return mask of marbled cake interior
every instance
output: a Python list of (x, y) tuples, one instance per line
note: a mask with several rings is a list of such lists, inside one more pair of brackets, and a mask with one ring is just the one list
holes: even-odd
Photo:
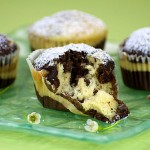
[[(47, 97), (50, 96), (54, 100), (58, 100), (59, 98), (52, 97), (48, 91), (52, 92), (59, 97), (63, 97), (67, 101), (75, 106), (76, 109), (82, 113), (94, 117), (103, 121), (113, 122), (128, 115), (128, 110), (126, 106), (122, 103), (122, 114), (118, 114), (120, 111), (120, 105), (117, 100), (117, 85), (116, 80), (114, 74), (114, 62), (112, 58), (107, 54), (104, 51), (93, 48), (84, 44), (71, 44), (63, 47), (53, 48), (44, 51), (35, 52), (40, 54), (31, 62), (35, 70), (40, 73), (43, 79), (44, 89), (40, 89), (39, 85), (35, 83), (35, 87), (37, 92), (40, 99), (45, 96)], [(65, 107), (74, 113), (78, 113), (76, 111), (72, 111), (67, 103)], [(59, 103), (63, 104), (64, 100), (60, 100)], [(32, 54), (28, 58), (32, 60)], [(45, 90), (46, 87), (49, 90)]]

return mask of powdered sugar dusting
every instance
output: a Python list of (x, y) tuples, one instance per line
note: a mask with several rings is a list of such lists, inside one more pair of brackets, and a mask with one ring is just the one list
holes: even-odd
[(87, 55), (89, 55), (100, 60), (101, 63), (106, 63), (111, 60), (112, 62), (113, 60), (106, 52), (99, 49), (96, 49), (92, 47), (85, 44), (70, 44), (62, 47), (50, 48), (43, 51), (34, 61), (34, 67), (38, 70), (44, 66), (44, 65), (48, 64), (48, 66), (50, 66), (54, 65), (55, 61), (54, 60), (58, 59), (60, 56), (66, 54), (64, 53), (70, 50), (79, 52), (83, 52), (82, 51), (87, 53)]
[(130, 53), (144, 55), (150, 55), (150, 28), (142, 28), (132, 33), (131, 35), (125, 43), (123, 50), (124, 48), (124, 50), (129, 52)]
[(38, 21), (30, 27), (29, 32), (29, 34), (35, 34), (40, 36), (51, 37), (56, 37), (61, 35), (64, 36), (68, 37), (70, 36), (74, 36), (74, 37), (82, 35), (88, 35), (99, 32), (105, 28), (106, 28), (104, 23), (99, 19), (89, 14), (76, 10), (65, 10), (67, 11), (62, 11), (55, 14), (51, 16), (47, 17), (44, 18)]

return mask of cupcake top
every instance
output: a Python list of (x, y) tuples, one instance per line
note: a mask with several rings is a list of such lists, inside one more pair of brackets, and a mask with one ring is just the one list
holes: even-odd
[[(33, 63), (34, 63), (34, 67), (38, 70), (39, 70), (44, 66), (48, 64), (48, 66), (52, 66), (54, 65), (54, 61), (60, 57), (61, 56), (65, 54), (65, 52), (69, 51), (84, 52), (88, 55), (93, 57), (99, 59), (102, 64), (112, 65), (114, 66), (113, 60), (106, 52), (99, 49), (96, 49), (92, 47), (85, 44), (70, 44), (62, 47), (50, 48), (43, 51), (43, 48), (41, 51), (39, 56), (35, 59)], [(31, 56), (33, 55), (29, 56), (29, 57), (33, 57)], [(110, 64), (108, 63), (111, 62)], [(38, 51), (37, 53), (39, 53)]]
[(2, 56), (7, 55), (16, 51), (17, 49), (17, 45), (10, 39), (5, 35), (1, 34), (0, 35), (0, 56)]
[(144, 57), (150, 57), (150, 28), (146, 27), (148, 28), (142, 28), (138, 30), (137, 30), (131, 34), (127, 40), (126, 39), (122, 46), (122, 51), (128, 53), (126, 54), (132, 55)]
[(53, 39), (57, 39), (58, 40), (62, 35), (63, 39), (67, 40), (71, 38), (81, 37), (82, 38), (86, 36), (97, 35), (102, 34), (102, 36), (106, 34), (107, 32), (107, 30), (105, 24), (99, 19), (89, 14), (76, 10), (65, 10), (67, 11), (62, 11), (55, 14), (51, 16), (47, 17), (44, 18), (38, 21), (30, 27), (29, 32), (29, 34), (37, 35), (47, 37), (47, 38), (50, 37)]

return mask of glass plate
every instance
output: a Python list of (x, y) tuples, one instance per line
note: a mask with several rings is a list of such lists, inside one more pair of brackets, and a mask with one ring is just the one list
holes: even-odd
[[(150, 102), (146, 98), (149, 93), (148, 91), (144, 91), (136, 90), (126, 87), (122, 82), (120, 71), (118, 66), (118, 62), (116, 50), (117, 50), (117, 45), (113, 43), (107, 43), (106, 49), (109, 50), (110, 55), (114, 58), (116, 65), (116, 73), (119, 84), (119, 98), (125, 102), (129, 108), (130, 114), (128, 118), (123, 120), (118, 124), (114, 127), (108, 130), (103, 131), (96, 133), (90, 133), (84, 130), (84, 126), (86, 121), (89, 117), (81, 116), (73, 114), (69, 112), (63, 112), (52, 110), (47, 109), (42, 107), (36, 97), (31, 76), (26, 60), (27, 55), (30, 53), (29, 44), (27, 38), (27, 28), (21, 28), (10, 34), (9, 35), (15, 40), (16, 40), (20, 47), (20, 58), (19, 63), (18, 74), (16, 82), (5, 92), (0, 95), (0, 125), (7, 127), (12, 127), (16, 129), (22, 129), (41, 132), (43, 134), (51, 134), (59, 136), (64, 136), (69, 138), (73, 138), (86, 141), (91, 141), (99, 143), (111, 142), (112, 141), (128, 137), (139, 133), (149, 128), (150, 128)], [(26, 118), (28, 114), (32, 112), (36, 112), (40, 113), (42, 117), (42, 122), (38, 125), (32, 125), (28, 123)], [(108, 126), (108, 124), (97, 121), (103, 126)]]

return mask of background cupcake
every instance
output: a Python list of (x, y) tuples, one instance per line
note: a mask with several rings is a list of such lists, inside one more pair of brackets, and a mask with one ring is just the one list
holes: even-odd
[(105, 42), (107, 34), (107, 29), (103, 21), (89, 14), (76, 10), (65, 10), (67, 11), (62, 11), (55, 14), (51, 16), (43, 18), (35, 23), (29, 28), (28, 35), (32, 51), (33, 50), (43, 48), (55, 47), (60, 46), (66, 45), (70, 43), (85, 43), (95, 47), (103, 49), (104, 47)]
[(17, 46), (16, 43), (15, 43), (5, 35), (0, 34), (0, 88), (3, 88), (9, 85), (14, 82), (14, 81), (16, 77), (17, 66), (18, 60), (19, 51)]
[(123, 80), (126, 85), (133, 88), (146, 90), (150, 90), (150, 28), (143, 28), (134, 32), (125, 40), (121, 46), (120, 55), (120, 64)]

